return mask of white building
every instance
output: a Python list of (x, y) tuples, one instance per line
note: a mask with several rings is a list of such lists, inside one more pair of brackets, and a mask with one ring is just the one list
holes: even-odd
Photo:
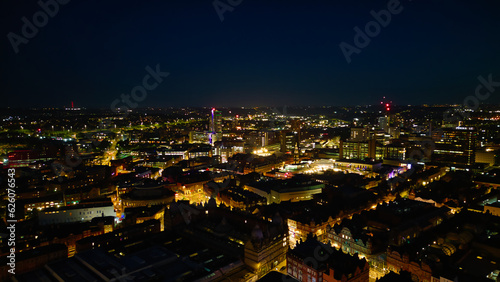
[(87, 222), (92, 220), (92, 218), (97, 217), (113, 216), (116, 217), (116, 213), (112, 203), (102, 203), (98, 204), (84, 204), (56, 209), (48, 209), (40, 211), (39, 216), (39, 224), (42, 225), (55, 224), (77, 222)]

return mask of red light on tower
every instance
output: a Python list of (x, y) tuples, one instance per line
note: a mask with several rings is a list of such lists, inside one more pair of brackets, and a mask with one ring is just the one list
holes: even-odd
[(387, 112), (391, 111), (390, 110), (391, 104), (392, 106), (392, 101), (390, 101), (386, 100), (386, 99), (385, 95), (380, 103), (382, 106), (386, 111)]

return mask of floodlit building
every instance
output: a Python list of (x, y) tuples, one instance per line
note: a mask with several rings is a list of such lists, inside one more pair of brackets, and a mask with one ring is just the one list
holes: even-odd
[(312, 236), (308, 236), (307, 240), (299, 244), (293, 249), (289, 249), (287, 253), (287, 274), (293, 277), (299, 281), (309, 282), (336, 281), (369, 281), (369, 263), (364, 259), (360, 259), (356, 256), (352, 256), (341, 251), (330, 247), (326, 244), (320, 243), (317, 239)]
[(444, 163), (452, 165), (463, 165), (470, 166), (475, 164), (476, 159), (475, 155), (476, 139), (477, 134), (474, 127), (456, 127), (454, 128), (443, 128), (443, 129), (434, 131), (432, 137), (435, 143), (435, 147), (432, 158), (434, 162)]
[(116, 216), (116, 213), (114, 209), (113, 205), (110, 201), (109, 203), (104, 203), (82, 204), (54, 209), (52, 208), (43, 210), (39, 212), (39, 225), (56, 224), (75, 222), (83, 222), (90, 221), (96, 217)]
[(312, 180), (302, 175), (297, 175), (292, 178), (283, 180), (264, 180), (248, 184), (244, 188), (267, 199), (267, 204), (275, 203), (279, 203), (283, 201), (297, 201), (310, 200), (314, 194), (319, 194), (326, 185)]

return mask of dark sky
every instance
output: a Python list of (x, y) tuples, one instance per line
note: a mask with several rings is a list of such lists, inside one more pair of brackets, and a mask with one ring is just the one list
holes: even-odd
[[(3, 0), (0, 7), (2, 39), (1, 50), (1, 106), (62, 106), (74, 101), (78, 107), (109, 107), (113, 100), (141, 85), (146, 72), (145, 67), (159, 64), (161, 71), (170, 73), (159, 86), (147, 93), (147, 97), (138, 106), (236, 106), (281, 105), (342, 105), (375, 104), (386, 94), (395, 104), (460, 103), (480, 84), (477, 77), (492, 74), (495, 81), (500, 81), (500, 1), (490, 0), (400, 1), (401, 13), (392, 15), (390, 23), (380, 31), (360, 53), (351, 55), (351, 64), (347, 62), (339, 46), (343, 41), (354, 46), (355, 27), (364, 28), (373, 18), (369, 11), (385, 9), (390, 1), (365, 0), (293, 1), (260, 1), (244, 0), (230, 12), (225, 12), (222, 23), (211, 1), (125, 0), (120, 1), (74, 0), (59, 6), (59, 11), (25, 44), (20, 44), (16, 55), (7, 35), (12, 32), (22, 37), (23, 16), (33, 23), (33, 15), (42, 8), (35, 1)], [(486, 102), (499, 102), (500, 87)]]

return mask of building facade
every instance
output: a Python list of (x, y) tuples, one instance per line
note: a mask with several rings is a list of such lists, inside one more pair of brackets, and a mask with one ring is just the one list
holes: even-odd
[(452, 165), (463, 165), (470, 166), (475, 164), (476, 139), (477, 135), (476, 131), (474, 127), (457, 127), (453, 128), (443, 128), (443, 129), (434, 131), (432, 137), (435, 144), (435, 147), (432, 158), (434, 162), (444, 163)]

